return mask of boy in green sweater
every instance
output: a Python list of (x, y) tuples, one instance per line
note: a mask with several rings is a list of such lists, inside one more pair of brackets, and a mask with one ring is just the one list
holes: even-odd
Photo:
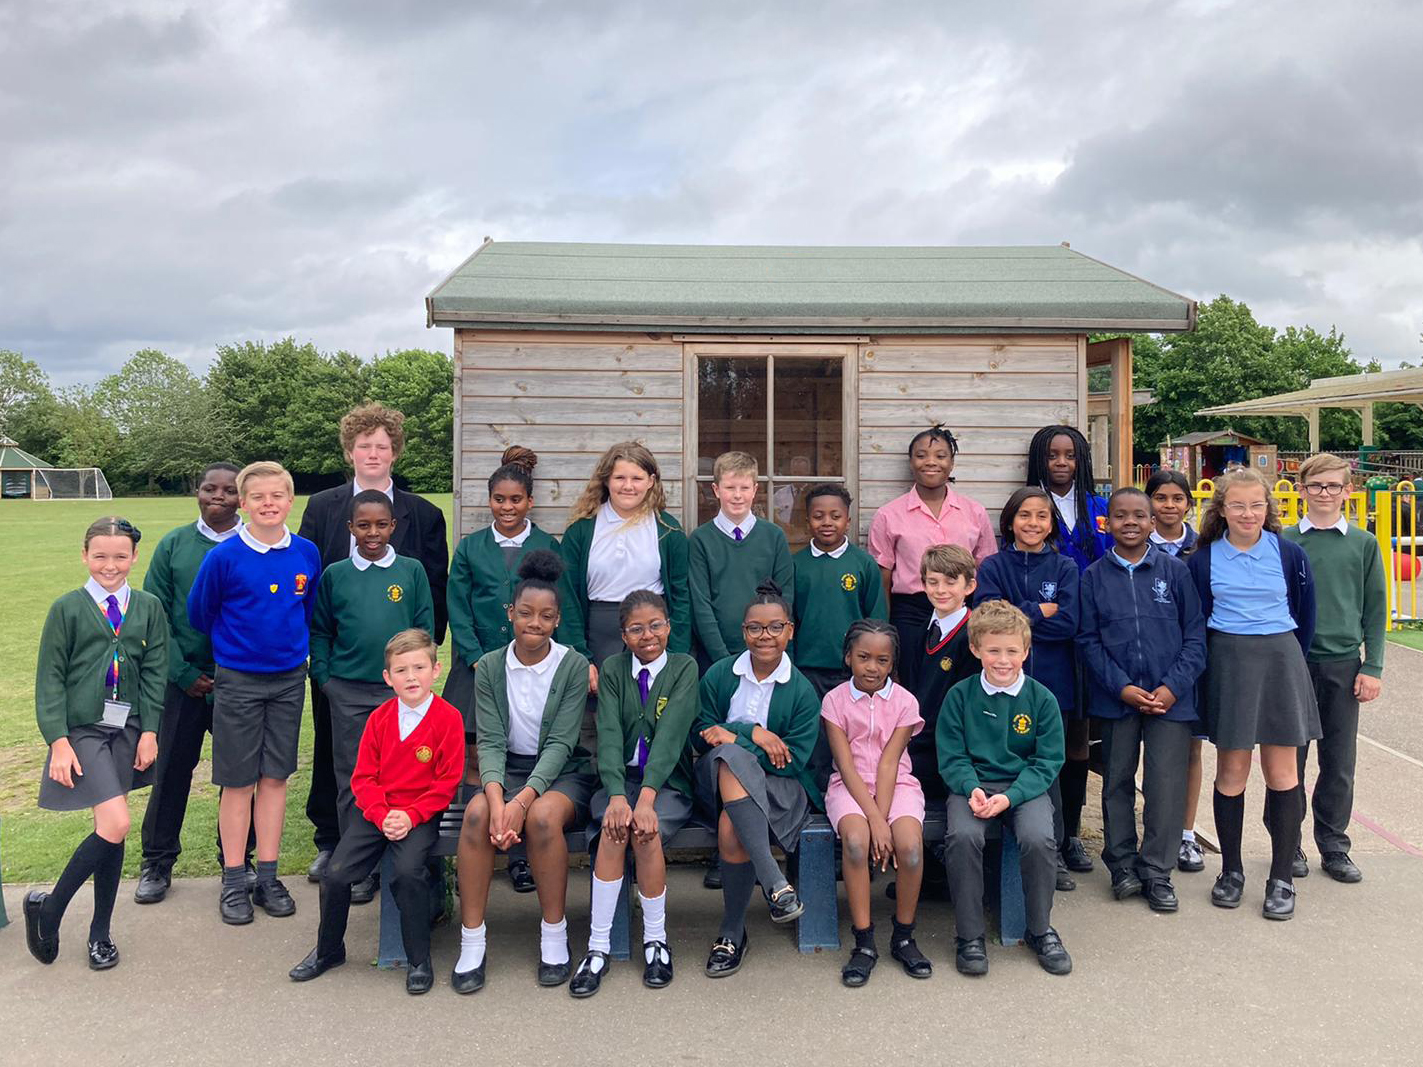
[(852, 498), (843, 485), (826, 483), (812, 487), (805, 496), (807, 523), (813, 541), (793, 557), (795, 635), (791, 658), (821, 698), (851, 676), (844, 659), (844, 640), (851, 624), (863, 618), (888, 619), (888, 608), (878, 564), (867, 552), (852, 543), (847, 535)]
[(948, 791), (946, 847), (947, 865), (957, 922), (956, 968), (965, 975), (987, 974), (982, 858), (987, 821), (1006, 814), (1019, 845), (1028, 921), (1026, 941), (1045, 970), (1054, 975), (1070, 974), (1072, 961), (1050, 921), (1057, 862), (1051, 802), (1046, 794), (1064, 762), (1064, 733), (1058, 704), (1049, 689), (1022, 673), (1031, 642), (1031, 626), (1024, 614), (1008, 602), (993, 600), (975, 609), (968, 620), (970, 648), (982, 664), (982, 671), (954, 686), (946, 697), (935, 729), (940, 771)]
[(757, 585), (771, 577), (783, 590), (792, 591), (795, 572), (784, 532), (770, 520), (760, 520), (751, 512), (758, 490), (759, 467), (755, 458), (744, 452), (734, 451), (722, 454), (715, 462), (713, 492), (721, 507), (716, 517), (698, 527), (689, 538), (689, 590), (698, 663), (703, 672), (717, 661), (745, 650), (742, 628), (744, 611), (754, 598)]
[[(1350, 468), (1344, 459), (1324, 452), (1302, 462), (1298, 478), (1308, 512), (1297, 524), (1285, 528), (1280, 535), (1304, 548), (1315, 578), (1317, 624), (1307, 658), (1324, 734), (1316, 743), (1318, 774), (1313, 793), (1314, 835), (1323, 870), (1341, 883), (1360, 882), (1362, 874), (1350, 857), (1347, 829), (1352, 813), (1360, 704), (1375, 700), (1381, 692), (1387, 606), (1386, 579), (1377, 541), (1365, 530), (1349, 523), (1341, 514), (1350, 485)], [(1295, 858), (1293, 877), (1307, 876), (1308, 864), (1301, 848)], [(1303, 783), (1308, 744), (1298, 748), (1299, 775)]]
[[(352, 497), (349, 528), (356, 541), (356, 554), (323, 570), (319, 583), (310, 634), (311, 674), (330, 704), (332, 724), (332, 757), (337, 779), (338, 816), (343, 835), (357, 814), (351, 782), (365, 725), (372, 711), (395, 695), (384, 679), (386, 644), (394, 635), (410, 628), (434, 632), (434, 606), (428, 578), (420, 561), (397, 555), (389, 543), (396, 524), (390, 499), (380, 490), (363, 490)], [(358, 886), (352, 902), (366, 902), (374, 896), (374, 874)]]

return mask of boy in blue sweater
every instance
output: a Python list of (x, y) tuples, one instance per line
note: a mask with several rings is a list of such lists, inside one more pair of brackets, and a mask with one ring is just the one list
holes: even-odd
[[(1195, 585), (1185, 564), (1149, 541), (1152, 525), (1151, 501), (1143, 491), (1129, 487), (1116, 490), (1108, 500), (1108, 525), (1114, 546), (1082, 574), (1078, 644), (1088, 673), (1089, 710), (1100, 726), (1104, 755), (1102, 800), (1105, 844), (1103, 854), (1117, 901), (1141, 894), (1154, 911), (1175, 912), (1179, 904), (1170, 880), (1185, 803), (1184, 785), (1196, 716), (1195, 687), (1206, 661), (1205, 623)], [(1143, 753), (1144, 833), (1138, 850), (1135, 815), (1135, 774)]]
[[(306, 677), (309, 627), (321, 565), (315, 544), (291, 533), (284, 525), (294, 501), (292, 478), (275, 462), (256, 462), (245, 467), (236, 477), (241, 506), (249, 519), (236, 536), (211, 550), (204, 559), (186, 603), (191, 625), (211, 638), (215, 663), (212, 755), (214, 784), (223, 787), (219, 807), (219, 829), (224, 859), (219, 911), (224, 922), (237, 926), (252, 922), (254, 902), (274, 917), (294, 915), (295, 903), (275, 874), (285, 811), (287, 780), (295, 770)], [(249, 898), (243, 863), (244, 848), (251, 821), (256, 820), (257, 883)]]

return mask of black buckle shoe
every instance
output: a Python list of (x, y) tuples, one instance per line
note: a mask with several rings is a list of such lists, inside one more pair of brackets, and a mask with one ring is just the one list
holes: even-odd
[(1231, 909), (1236, 908), (1240, 905), (1245, 884), (1245, 877), (1243, 872), (1223, 871), (1218, 876), (1211, 891), (1211, 901), (1215, 906)]
[(856, 946), (842, 969), (842, 984), (848, 987), (855, 988), (865, 986), (878, 959), (877, 950), (868, 947)]
[(142, 869), (138, 884), (135, 890), (134, 899), (137, 904), (144, 905), (157, 903), (162, 901), (171, 885), (171, 870), (158, 865), (148, 865)]
[(88, 953), (89, 969), (97, 971), (112, 969), (119, 961), (119, 952), (112, 939), (105, 939), (88, 942)]
[(982, 976), (988, 973), (989, 963), (986, 951), (986, 939), (982, 936), (970, 939), (956, 938), (955, 966), (959, 973), (969, 976)]
[(1293, 879), (1300, 879), (1309, 876), (1309, 866), (1307, 858), (1302, 848), (1297, 848), (1292, 862), (1291, 873)]
[(711, 890), (721, 890), (723, 886), (721, 865), (719, 856), (713, 856), (703, 877), (702, 883), (704, 888)]
[[(310, 883), (320, 883), (333, 854), (333, 850), (320, 850), (308, 868), (307, 878)], [(255, 867), (252, 873), (255, 879)]]
[(722, 978), (736, 973), (741, 967), (749, 948), (749, 936), (744, 930), (740, 945), (735, 944), (728, 938), (719, 938), (714, 942), (705, 967), (705, 972), (709, 978)]
[(1179, 907), (1179, 902), (1171, 882), (1166, 879), (1153, 879), (1144, 884), (1143, 894), (1151, 910), (1165, 913), (1176, 912)]
[(1062, 856), (1058, 854), (1055, 879), (1055, 892), (1066, 892), (1075, 891), (1077, 884), (1069, 872)]
[(1204, 870), (1205, 863), (1203, 850), (1195, 839), (1183, 839), (1179, 846), (1177, 866), (1180, 871), (1188, 873), (1196, 873)]
[(517, 893), (523, 894), (535, 891), (536, 887), (535, 881), (527, 860), (515, 858), (508, 861), (508, 874), (513, 890)]
[[(569, 992), (572, 997), (581, 999), (592, 996), (598, 992), (603, 978), (608, 972), (610, 965), (610, 958), (608, 954), (597, 950), (589, 950), (579, 965), (569, 984)], [(595, 968), (594, 964), (600, 960), (602, 965), (600, 968)]]
[(245, 925), (253, 922), (254, 912), (251, 896), (245, 886), (225, 886), (221, 889), (219, 903), (220, 917), (226, 925)]
[(668, 943), (661, 941), (649, 941), (644, 943), (644, 957), (646, 961), (643, 977), (643, 984), (650, 988), (663, 988), (671, 984), (674, 974), (672, 957)]
[(1068, 869), (1075, 873), (1087, 873), (1094, 870), (1094, 864), (1079, 837), (1069, 837), (1061, 848), (1061, 854)]
[(47, 937), (41, 933), (41, 909), (49, 894), (38, 890), (31, 890), (24, 898), (22, 908), (25, 922), (27, 947), (34, 958), (43, 964), (52, 964), (57, 957), (59, 948), (58, 931)]
[(259, 883), (252, 893), (252, 903), (263, 908), (270, 917), (288, 917), (296, 912), (296, 903), (280, 879), (266, 884)]
[(1362, 880), (1362, 872), (1353, 862), (1347, 852), (1339, 851), (1324, 852), (1321, 858), (1321, 868), (1336, 881), (1349, 884), (1357, 883)]
[(424, 962), (408, 966), (406, 977), (406, 992), (411, 995), (421, 995), (428, 992), (433, 987), (433, 971), (431, 961), (427, 958)]
[(1292, 918), (1295, 910), (1295, 889), (1292, 883), (1276, 879), (1268, 879), (1262, 912), (1266, 919), (1285, 921)]
[(799, 898), (794, 887), (789, 883), (774, 892), (767, 894), (771, 921), (777, 924), (790, 922), (800, 917), (805, 909), (804, 903)]
[(464, 995), (474, 994), (484, 988), (485, 982), (486, 966), (488, 959), (487, 953), (485, 958), (479, 966), (468, 972), (452, 971), (451, 980), (452, 987), (457, 994)]
[(568, 981), (572, 971), (571, 963), (548, 963), (540, 960), (536, 974), (538, 985), (545, 987), (557, 987)]
[(351, 904), (358, 905), (370, 903), (375, 897), (379, 890), (379, 877), (378, 873), (373, 873), (359, 882), (354, 883), (351, 889)]
[(1140, 878), (1130, 871), (1121, 871), (1113, 874), (1111, 881), (1111, 890), (1115, 900), (1120, 901), (1139, 895), (1143, 889), (1143, 884)]
[(933, 970), (932, 962), (920, 950), (914, 938), (911, 936), (891, 941), (891, 956), (900, 963), (906, 974), (915, 979), (926, 979), (932, 976)]
[(1041, 935), (1026, 934), (1025, 939), (1027, 944), (1035, 953), (1042, 968), (1050, 974), (1059, 976), (1069, 974), (1072, 969), (1072, 960), (1055, 929), (1050, 926), (1047, 931)]
[(289, 976), (293, 982), (305, 982), (316, 978), (330, 970), (343, 965), (346, 961), (344, 946), (338, 954), (323, 959), (318, 956), (318, 949), (314, 949), (297, 965), (289, 971)]

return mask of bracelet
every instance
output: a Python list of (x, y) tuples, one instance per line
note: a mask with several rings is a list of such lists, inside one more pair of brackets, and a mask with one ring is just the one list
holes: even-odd
[(517, 794), (509, 799), (511, 802), (519, 805), (524, 810), (526, 815), (528, 814), (528, 808)]

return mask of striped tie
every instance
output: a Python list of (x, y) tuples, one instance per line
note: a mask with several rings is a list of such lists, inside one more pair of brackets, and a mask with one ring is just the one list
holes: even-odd
[[(120, 631), (123, 619), (116, 596), (111, 594), (107, 597), (105, 615), (116, 636)], [(105, 686), (115, 692), (118, 682), (119, 666), (118, 651), (116, 647), (106, 673)]]

